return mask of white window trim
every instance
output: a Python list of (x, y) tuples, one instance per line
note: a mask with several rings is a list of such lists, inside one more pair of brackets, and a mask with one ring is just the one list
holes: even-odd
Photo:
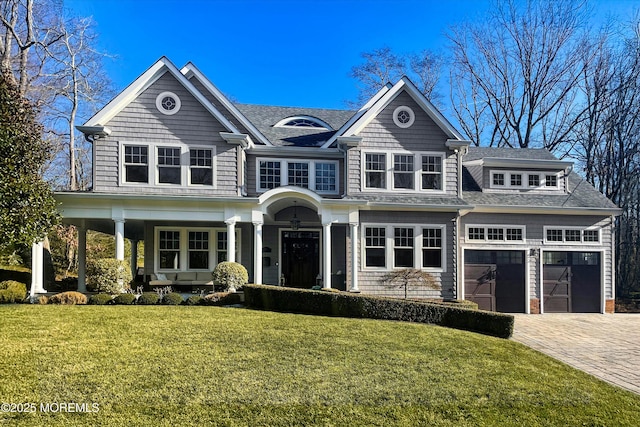
[[(508, 244), (526, 243), (526, 226), (522, 225), (514, 225), (492, 224), (465, 224), (465, 242), (470, 243), (485, 243)], [(492, 240), (488, 239), (488, 228), (497, 228), (503, 230), (503, 240)], [(518, 229), (522, 230), (523, 240), (507, 240), (507, 229)], [(482, 228), (484, 231), (484, 239), (469, 239), (469, 228)]]
[[(446, 194), (446, 154), (442, 152), (418, 151), (413, 152), (409, 151), (391, 151), (375, 149), (371, 150), (361, 150), (360, 168), (361, 184), (361, 192), (368, 192), (418, 193), (429, 194)], [(394, 155), (412, 155), (414, 158), (414, 189), (393, 188), (393, 173)], [(442, 180), (442, 190), (422, 189), (422, 156), (427, 156), (440, 157), (442, 161), (442, 170), (441, 174)], [(366, 154), (385, 154), (386, 164), (385, 173), (385, 188), (374, 188), (366, 187)]]
[[(127, 187), (162, 188), (168, 187), (171, 188), (198, 188), (217, 189), (217, 184), (216, 178), (217, 174), (217, 162), (216, 147), (213, 145), (200, 145), (170, 144), (154, 142), (119, 141), (119, 180), (120, 186)], [(125, 165), (125, 146), (146, 146), (148, 153), (148, 183), (126, 182)], [(161, 183), (158, 182), (158, 148), (180, 148), (181, 170), (181, 184)], [(190, 184), (190, 149), (208, 149), (212, 150), (212, 169), (213, 177), (211, 186), (200, 184)]]
[[(602, 246), (602, 229), (598, 227), (561, 226), (560, 226), (543, 226), (543, 240), (545, 244), (552, 245), (556, 244), (561, 245)], [(580, 230), (580, 241), (565, 241), (565, 230)], [(559, 241), (547, 240), (547, 230), (562, 230), (563, 241)], [(584, 241), (584, 231), (598, 231), (598, 242), (588, 241)]]
[[(413, 239), (414, 243), (413, 247), (414, 255), (413, 268), (429, 272), (443, 273), (447, 271), (447, 237), (445, 224), (426, 224), (414, 225), (379, 223), (362, 223), (360, 226), (360, 238), (362, 243), (360, 245), (361, 264), (360, 269), (363, 271), (390, 271), (399, 270), (410, 267), (395, 267), (394, 262), (394, 228), (409, 228), (413, 229), (414, 233)], [(366, 227), (385, 228), (385, 267), (369, 267), (365, 265), (366, 259)], [(438, 268), (432, 267), (422, 267), (423, 263), (423, 228), (437, 228), (441, 229), (441, 259), (442, 267)]]
[[(166, 91), (159, 94), (156, 98), (155, 104), (157, 108), (162, 114), (169, 115), (174, 115), (180, 110), (181, 106), (181, 101), (179, 97), (174, 93), (169, 91)], [(176, 102), (176, 107), (172, 110), (166, 110), (162, 105), (162, 100), (166, 97), (172, 97)]]
[[(217, 232), (227, 232), (227, 227), (185, 227), (159, 226), (154, 228), (154, 272), (166, 273), (189, 272), (196, 272), (213, 271), (217, 263), (218, 248), (217, 247)], [(188, 245), (188, 233), (191, 231), (205, 231), (209, 233), (209, 269), (188, 269), (188, 256), (189, 252)], [(178, 231), (180, 234), (180, 269), (160, 269), (159, 263), (160, 239), (160, 231)], [(241, 229), (235, 227), (236, 237), (236, 262), (241, 263), (240, 257), (241, 253)]]
[[(560, 172), (546, 171), (516, 170), (490, 170), (490, 177), (489, 188), (494, 189), (508, 189), (531, 190), (536, 190), (551, 191), (558, 190), (560, 185)], [(503, 173), (505, 185), (494, 185), (494, 175)], [(515, 175), (517, 174), (522, 176), (522, 185), (511, 185), (511, 175)], [(546, 186), (546, 175), (553, 175), (557, 178), (555, 186)], [(529, 186), (529, 176), (536, 175), (539, 177), (539, 186)]]
[[(256, 189), (257, 193), (263, 193), (272, 189), (266, 188), (262, 188), (260, 185), (260, 162), (265, 161), (280, 163), (280, 187), (289, 186), (288, 171), (288, 163), (306, 163), (310, 166), (308, 167), (309, 179), (309, 184), (308, 189), (319, 194), (334, 195), (339, 194), (340, 190), (340, 174), (339, 161), (335, 160), (321, 159), (304, 159), (286, 158), (278, 159), (266, 157), (260, 157), (256, 159), (255, 174), (256, 172)], [(316, 189), (316, 163), (320, 163), (335, 164), (335, 191), (324, 191)]]

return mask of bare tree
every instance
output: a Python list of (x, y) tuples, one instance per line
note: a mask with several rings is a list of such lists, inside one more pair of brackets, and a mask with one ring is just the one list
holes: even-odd
[(571, 0), (528, 0), (524, 2), (509, 1), (505, 2), (496, 1), (486, 21), (457, 25), (451, 29), (448, 37), (452, 44), (452, 102), (456, 116), (463, 128), (476, 143), (486, 145), (528, 147), (541, 146), (553, 150), (565, 142), (572, 129), (583, 120), (586, 112), (577, 99), (579, 79), (589, 61), (595, 54), (597, 44), (585, 30), (587, 11), (584, 3)]
[(385, 85), (389, 83), (394, 83), (404, 76), (408, 76), (417, 87), (428, 99), (437, 101), (440, 97), (436, 90), (443, 62), (442, 56), (429, 50), (424, 50), (418, 53), (413, 53), (402, 55), (394, 53), (390, 47), (386, 46), (369, 52), (365, 52), (361, 54), (365, 62), (352, 68), (350, 76), (359, 81), (360, 93), (356, 102), (348, 103), (354, 107), (359, 107), (369, 99)]
[(411, 285), (422, 288), (434, 289), (435, 290), (440, 289), (440, 285), (433, 275), (423, 270), (411, 268), (404, 268), (406, 269), (394, 270), (384, 275), (381, 279), (388, 287), (400, 287), (404, 289), (404, 298), (408, 299), (408, 290)]

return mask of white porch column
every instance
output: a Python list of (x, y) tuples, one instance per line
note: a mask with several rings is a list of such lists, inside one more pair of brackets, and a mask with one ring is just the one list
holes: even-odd
[(359, 248), (358, 223), (350, 223), (351, 249), (351, 277), (352, 281), (351, 285), (350, 292), (360, 292), (358, 286), (358, 252)]
[(132, 239), (131, 241), (130, 239), (131, 245), (131, 253), (130, 260), (131, 266), (130, 266), (133, 277), (135, 278), (137, 271), (138, 246), (138, 240), (136, 240)]
[(323, 288), (331, 288), (331, 222), (323, 224)]
[(232, 262), (236, 262), (235, 254), (236, 250), (235, 233), (235, 229), (236, 219), (230, 219), (225, 221), (227, 225), (227, 261)]
[(43, 246), (43, 242), (37, 242), (32, 245), (32, 281), (31, 285), (30, 296), (32, 297), (39, 293), (47, 293), (43, 286), (44, 282), (44, 263)]
[(263, 258), (262, 254), (263, 248), (262, 232), (263, 222), (253, 222), (254, 226), (254, 284), (262, 284), (262, 278), (263, 274), (262, 270), (263, 264)]
[(125, 219), (114, 219), (115, 225), (115, 231), (116, 247), (115, 256), (117, 260), (122, 261), (124, 260), (125, 251), (124, 238), (124, 233)]
[(78, 292), (87, 292), (86, 283), (86, 240), (87, 232), (85, 226), (77, 226), (78, 240)]

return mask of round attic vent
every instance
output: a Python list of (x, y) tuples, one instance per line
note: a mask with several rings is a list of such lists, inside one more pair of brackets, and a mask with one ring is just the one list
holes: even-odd
[(160, 112), (167, 115), (171, 115), (175, 114), (179, 111), (181, 106), (181, 102), (178, 96), (171, 92), (162, 92), (157, 96), (156, 101), (156, 106)]
[(399, 127), (404, 128), (408, 128), (413, 125), (415, 119), (415, 115), (413, 111), (410, 107), (404, 106), (399, 106), (394, 110), (393, 115), (393, 120), (395, 124)]

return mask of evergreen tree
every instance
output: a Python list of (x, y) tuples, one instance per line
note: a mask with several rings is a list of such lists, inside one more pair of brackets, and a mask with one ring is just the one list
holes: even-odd
[(56, 209), (56, 203), (49, 185), (42, 179), (42, 169), (50, 154), (50, 148), (42, 138), (42, 126), (36, 121), (36, 112), (30, 103), (21, 96), (12, 76), (4, 73), (0, 76), (0, 250), (22, 246), (29, 246), (34, 242), (42, 239), (58, 220), (59, 216)]

